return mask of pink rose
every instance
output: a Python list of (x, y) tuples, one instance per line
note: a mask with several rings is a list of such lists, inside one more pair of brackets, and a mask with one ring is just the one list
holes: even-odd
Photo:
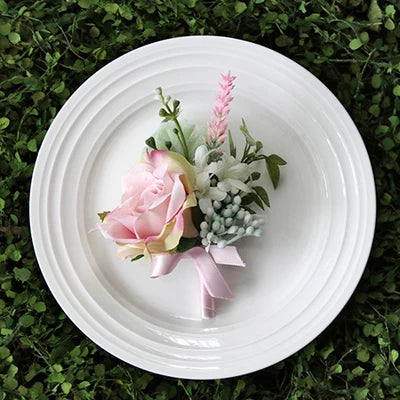
[(133, 167), (122, 179), (122, 188), (123, 192), (120, 206), (108, 213), (101, 224), (96, 228), (107, 238), (112, 240), (118, 244), (117, 257), (121, 259), (144, 255), (149, 261), (152, 254), (169, 253), (174, 251), (182, 237), (196, 237), (198, 233), (193, 224), (191, 216), (191, 208), (197, 204), (194, 193), (195, 173), (193, 168), (183, 156), (175, 152), (156, 150), (150, 153), (146, 151), (141, 163)]

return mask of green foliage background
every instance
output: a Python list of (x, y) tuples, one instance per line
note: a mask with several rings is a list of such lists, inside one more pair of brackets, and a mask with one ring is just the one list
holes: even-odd
[[(246, 1), (224, 0), (140, 0), (115, 3), (100, 0), (0, 1), (0, 247), (0, 399), (191, 399), (400, 399), (399, 359), (400, 173), (399, 165), (400, 135), (399, 125), (400, 95), (400, 6), (398, 1), (366, 0), (254, 0)], [(187, 381), (157, 376), (130, 366), (109, 355), (90, 341), (68, 320), (51, 295), (42, 277), (33, 252), (28, 225), (28, 198), (31, 176), (38, 148), (54, 116), (73, 91), (99, 68), (122, 54), (150, 42), (169, 37), (194, 34), (221, 35), (240, 38), (270, 47), (298, 62), (313, 73), (337, 95), (356, 123), (369, 151), (375, 175), (378, 204), (377, 228), (372, 254), (359, 286), (349, 303), (330, 327), (307, 347), (275, 366), (243, 377), (213, 381)]]

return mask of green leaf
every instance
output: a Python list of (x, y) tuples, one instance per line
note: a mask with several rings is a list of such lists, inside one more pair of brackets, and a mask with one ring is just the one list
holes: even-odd
[(371, 79), (371, 83), (373, 87), (373, 88), (377, 89), (381, 87), (382, 81), (381, 77), (379, 75), (375, 74), (374, 74)]
[[(153, 135), (158, 150), (168, 150), (167, 144), (170, 143), (170, 150), (178, 153), (183, 154), (183, 149), (178, 136), (174, 133), (175, 125), (174, 121), (171, 121), (161, 125)], [(204, 144), (203, 137), (207, 137), (207, 129), (203, 126), (193, 124), (183, 119), (180, 123), (189, 152), (189, 159), (193, 161), (196, 149), (200, 146)]]
[(41, 313), (46, 311), (46, 306), (44, 302), (38, 302), (34, 304), (33, 307), (37, 312)]
[(396, 85), (393, 89), (393, 94), (398, 97), (400, 97), (400, 85)]
[(3, 386), (4, 384), (4, 389), (6, 389), (10, 391), (14, 391), (18, 386), (18, 381), (13, 377), (8, 376), (4, 379)]
[(4, 0), (0, 0), (0, 12), (6, 12), (8, 11), (8, 7), (6, 1)]
[(389, 18), (385, 21), (385, 25), (384, 25), (387, 30), (391, 31), (395, 29), (395, 25), (393, 21), (391, 21), (393, 20)]
[(102, 222), (103, 222), (105, 218), (110, 212), (111, 211), (102, 211), (104, 212), (98, 213), (97, 214), (99, 217), (101, 221)]
[(48, 382), (51, 383), (59, 383), (59, 384), (64, 382), (65, 380), (65, 378), (63, 374), (59, 372), (55, 372), (51, 374), (50, 374), (48, 378)]
[(369, 351), (363, 348), (360, 348), (357, 352), (357, 359), (362, 362), (367, 362), (369, 360), (370, 356), (370, 355)]
[(252, 188), (261, 199), (267, 207), (270, 207), (270, 203), (268, 195), (266, 191), (263, 187), (259, 186), (256, 186)]
[(64, 382), (61, 384), (61, 388), (64, 394), (69, 394), (72, 387), (72, 384), (69, 382)]
[(34, 324), (35, 319), (34, 318), (34, 317), (28, 314), (24, 315), (19, 318), (19, 324), (23, 326), (25, 328), (27, 328)]
[(145, 139), (145, 144), (152, 149), (157, 150), (157, 148), (155, 140), (153, 136), (149, 137), (146, 141)]
[(235, 10), (237, 14), (242, 14), (247, 8), (247, 7), (246, 3), (239, 1), (237, 1), (235, 5)]
[(37, 144), (36, 139), (31, 139), (27, 144), (27, 149), (32, 152), (37, 152)]
[(233, 140), (232, 135), (230, 130), (228, 130), (228, 136), (230, 152), (230, 155), (236, 158), (236, 147)]
[(349, 45), (350, 49), (354, 51), (355, 50), (359, 49), (363, 44), (361, 40), (358, 38), (356, 38), (352, 40), (351, 41)]
[[(252, 200), (252, 202), (257, 203), (255, 204), (263, 210), (264, 210), (264, 206), (263, 202), (260, 198), (256, 192), (254, 192), (252, 193), (245, 196), (245, 197)], [(243, 201), (242, 204), (242, 205), (245, 205), (247, 204), (244, 204), (243, 203)], [(249, 203), (250, 205), (252, 204), (250, 203)], [(246, 203), (246, 201), (244, 202)]]
[(249, 132), (244, 119), (242, 117), (242, 124), (240, 127), (241, 132), (242, 132), (245, 137), (246, 143), (250, 146), (254, 146), (256, 145), (256, 141), (252, 138)]
[(8, 38), (12, 44), (18, 44), (16, 43), (20, 42), (21, 38), (19, 34), (20, 33), (15, 32), (11, 32), (8, 34)]
[(279, 156), (275, 154), (272, 154), (268, 156), (269, 160), (274, 163), (278, 165), (286, 165), (287, 163), (284, 159)]
[(20, 251), (16, 248), (14, 244), (12, 244), (8, 246), (5, 251), (5, 255), (9, 258), (14, 261), (19, 261), (21, 258), (22, 257)]
[(279, 35), (275, 40), (275, 44), (279, 47), (287, 47), (292, 45), (294, 40), (286, 35)]
[(197, 238), (186, 238), (182, 237), (179, 242), (179, 243), (177, 247), (177, 251), (178, 253), (182, 253), (188, 250), (189, 250), (198, 244), (198, 242)]
[(1, 117), (0, 120), (0, 130), (4, 130), (5, 129), (9, 126), (10, 120), (6, 117)]
[(0, 346), (0, 360), (3, 360), (10, 356), (10, 351), (7, 347), (3, 346)]
[(138, 255), (135, 257), (131, 259), (131, 262), (137, 261), (138, 260), (144, 257), (144, 256), (145, 255), (142, 254)]
[(371, 23), (375, 25), (375, 29), (377, 29), (383, 18), (383, 14), (381, 9), (378, 4), (377, 0), (371, 0), (371, 1), (368, 13), (368, 18)]
[(367, 398), (369, 391), (368, 387), (363, 389), (356, 389), (354, 393), (354, 400), (365, 400)]
[(274, 189), (276, 189), (279, 183), (280, 177), (280, 173), (279, 166), (275, 163), (270, 160), (268, 156), (266, 159), (265, 158), (267, 168), (269, 175), (274, 187)]
[(88, 9), (90, 6), (90, 0), (78, 0), (78, 4), (81, 8), (86, 9)]
[(251, 180), (254, 181), (258, 180), (261, 177), (261, 173), (260, 173), (256, 171), (252, 173), (251, 176)]
[(397, 350), (393, 349), (391, 351), (391, 360), (393, 363), (397, 363), (396, 362), (399, 357), (399, 352)]
[(94, 372), (97, 377), (103, 377), (105, 374), (105, 365), (103, 364), (98, 364), (94, 366)]
[(11, 24), (9, 23), (0, 23), (0, 35), (5, 36), (7, 36), (11, 31)]
[(29, 269), (25, 268), (14, 268), (14, 275), (17, 280), (22, 282), (26, 282), (30, 279), (31, 275), (31, 273)]

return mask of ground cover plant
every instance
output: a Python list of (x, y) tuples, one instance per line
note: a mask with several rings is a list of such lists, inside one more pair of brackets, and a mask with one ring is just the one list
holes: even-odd
[[(399, 353), (400, 343), (399, 307), (400, 227), (400, 53), (400, 5), (398, 1), (366, 0), (245, 0), (142, 0), (118, 2), (98, 0), (10, 1), (0, 0), (0, 355), (0, 399), (197, 399), (355, 399), (400, 399)], [(326, 84), (341, 101), (356, 123), (368, 149), (375, 176), (378, 212), (376, 233), (371, 256), (359, 286), (346, 307), (324, 333), (302, 350), (273, 367), (238, 378), (212, 381), (188, 381), (158, 376), (127, 365), (97, 347), (73, 325), (58, 306), (43, 280), (33, 252), (28, 225), (28, 199), (31, 175), (38, 149), (53, 118), (66, 100), (80, 84), (105, 64), (128, 51), (160, 39), (191, 34), (221, 35), (240, 38), (270, 47), (301, 64)]]

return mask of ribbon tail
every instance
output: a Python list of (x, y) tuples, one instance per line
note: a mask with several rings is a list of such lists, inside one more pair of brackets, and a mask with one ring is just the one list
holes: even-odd
[(233, 265), (236, 266), (245, 267), (245, 264), (241, 258), (235, 246), (227, 246), (224, 248), (218, 248), (218, 246), (213, 245), (209, 247), (209, 252), (217, 264)]
[(175, 254), (166, 254), (156, 255), (152, 257), (152, 262), (150, 268), (150, 278), (156, 278), (168, 274), (174, 270), (181, 258), (180, 252)]
[(190, 256), (194, 261), (199, 274), (201, 283), (204, 285), (208, 293), (213, 297), (224, 299), (232, 299), (233, 295), (228, 285), (219, 270), (213, 258), (201, 247), (195, 247), (188, 251)]

